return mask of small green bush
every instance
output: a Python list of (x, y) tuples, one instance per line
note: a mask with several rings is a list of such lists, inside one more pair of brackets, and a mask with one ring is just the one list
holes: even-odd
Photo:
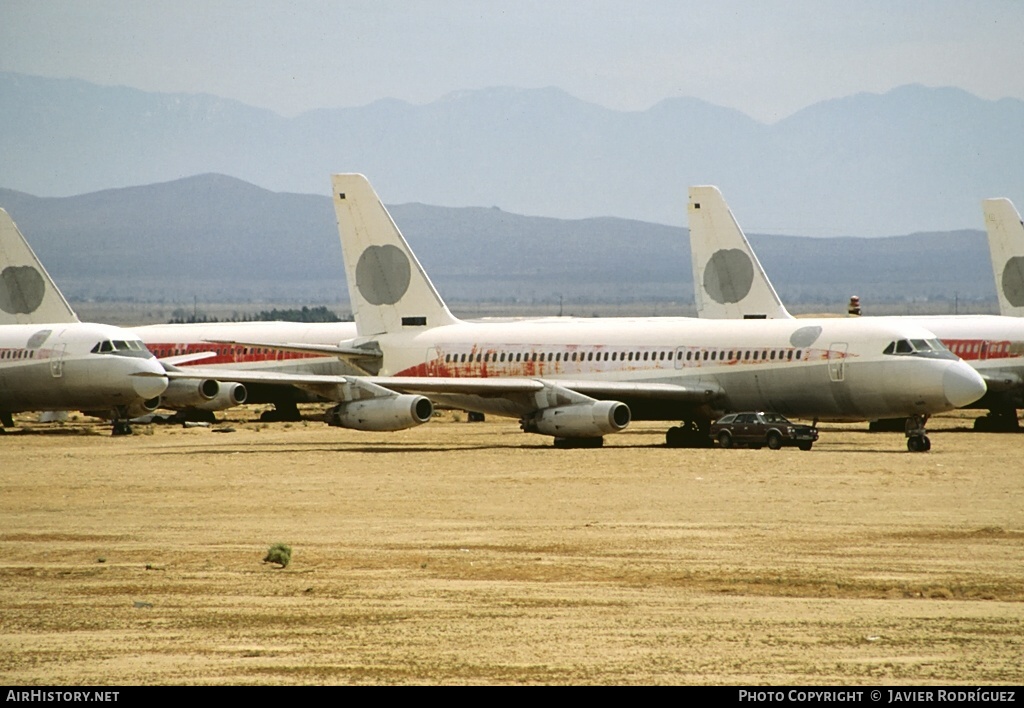
[(277, 543), (270, 547), (263, 561), (265, 563), (273, 563), (277, 564), (282, 568), (287, 567), (290, 561), (292, 550), (288, 545)]

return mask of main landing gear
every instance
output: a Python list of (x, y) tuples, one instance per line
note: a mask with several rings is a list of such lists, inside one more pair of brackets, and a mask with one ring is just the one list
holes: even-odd
[(297, 407), (296, 403), (289, 401), (283, 401), (274, 403), (275, 408), (262, 412), (259, 418), (261, 422), (298, 422), (302, 420), (301, 415)]
[(1020, 431), (1020, 427), (1015, 407), (1007, 409), (993, 409), (987, 415), (979, 417), (975, 420), (974, 426), (974, 430), (980, 432), (1011, 432), (1015, 433)]
[(927, 420), (927, 416), (915, 416), (907, 417), (905, 425), (905, 435), (907, 439), (907, 447), (910, 452), (925, 452), (931, 449), (931, 444), (925, 428), (925, 424)]
[(681, 422), (680, 426), (675, 426), (669, 429), (666, 434), (666, 446), (672, 448), (704, 448), (711, 447), (713, 443), (709, 436), (710, 426), (710, 421), (704, 420), (689, 420)]

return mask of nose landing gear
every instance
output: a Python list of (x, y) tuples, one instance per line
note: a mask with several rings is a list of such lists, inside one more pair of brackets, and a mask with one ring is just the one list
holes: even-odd
[(931, 443), (925, 427), (927, 416), (915, 416), (907, 417), (905, 425), (905, 435), (907, 439), (907, 447), (910, 452), (925, 452), (931, 449)]

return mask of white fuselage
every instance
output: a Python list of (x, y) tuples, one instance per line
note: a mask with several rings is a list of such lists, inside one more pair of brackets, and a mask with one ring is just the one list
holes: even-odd
[(129, 412), (133, 406), (160, 395), (169, 383), (163, 376), (138, 376), (134, 374), (163, 374), (164, 370), (157, 360), (139, 344), (137, 348), (110, 346), (107, 351), (100, 351), (102, 343), (138, 342), (128, 330), (106, 325), (86, 323), (62, 323), (58, 324), (6, 325), (0, 327), (0, 412), (8, 413), (24, 411), (65, 410), (111, 411), (117, 417)]
[[(891, 342), (909, 338), (933, 340), (936, 335), (912, 324), (856, 321), (842, 319), (733, 321), (662, 318), (545, 319), (506, 323), (462, 323), (374, 336), (384, 354), (382, 376), (448, 377), (522, 377), (549, 380), (691, 385), (713, 382), (724, 392), (714, 403), (715, 410), (769, 409), (796, 417), (842, 420), (928, 415), (965, 405), (984, 394), (985, 386), (975, 371), (947, 352), (944, 357), (899, 356), (882, 354)], [(478, 410), (510, 414), (499, 397), (432, 394), (438, 401)], [(663, 401), (646, 402), (643, 397), (628, 401), (635, 418), (668, 419), (681, 416)]]

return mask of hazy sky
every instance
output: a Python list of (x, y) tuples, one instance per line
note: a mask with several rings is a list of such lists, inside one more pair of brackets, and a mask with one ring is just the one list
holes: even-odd
[(690, 96), (737, 109), (765, 122), (773, 122), (817, 101), (864, 91), (879, 93), (906, 83), (960, 87), (983, 98), (1024, 97), (1024, 2), (1017, 0), (795, 0), (788, 2), (605, 1), (463, 0), (379, 1), (279, 0), (139, 2), (134, 0), (0, 0), (0, 70), (50, 77), (69, 77), (160, 92), (202, 92), (235, 99), (291, 116), (312, 108), (358, 106), (386, 97), (426, 104), (452, 91), (497, 86), (534, 87), (557, 86), (582, 99), (620, 110), (642, 110), (667, 97)]

